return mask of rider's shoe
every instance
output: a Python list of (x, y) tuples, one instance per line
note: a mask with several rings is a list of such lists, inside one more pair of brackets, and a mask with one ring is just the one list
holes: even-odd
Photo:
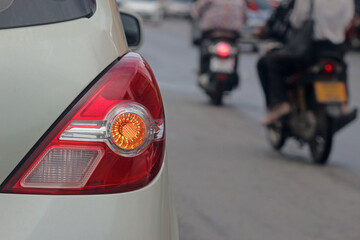
[(290, 113), (291, 109), (290, 104), (286, 102), (285, 102), (276, 106), (270, 110), (268, 112), (266, 116), (261, 122), (262, 125), (270, 125), (276, 121), (278, 119)]

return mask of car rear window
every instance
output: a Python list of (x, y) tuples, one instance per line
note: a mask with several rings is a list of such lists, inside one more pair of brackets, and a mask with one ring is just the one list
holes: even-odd
[(0, 0), (0, 29), (21, 27), (54, 23), (92, 16), (95, 11), (96, 5), (95, 0)]

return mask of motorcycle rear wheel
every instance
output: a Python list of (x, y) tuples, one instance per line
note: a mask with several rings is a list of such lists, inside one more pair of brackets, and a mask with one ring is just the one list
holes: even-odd
[(325, 165), (327, 164), (332, 147), (333, 139), (333, 132), (331, 126), (332, 126), (332, 122), (330, 118), (326, 118), (328, 119), (323, 123), (327, 125), (325, 126), (321, 129), (319, 129), (313, 139), (309, 142), (310, 150), (313, 162), (319, 165)]
[(279, 121), (281, 120), (277, 121), (272, 125), (267, 127), (267, 134), (268, 140), (275, 151), (281, 151), (282, 147), (285, 145), (287, 137), (286, 137), (284, 125), (283, 121)]
[(214, 92), (216, 93), (211, 93), (210, 95), (211, 103), (214, 105), (219, 106), (223, 104), (223, 93), (221, 92)]

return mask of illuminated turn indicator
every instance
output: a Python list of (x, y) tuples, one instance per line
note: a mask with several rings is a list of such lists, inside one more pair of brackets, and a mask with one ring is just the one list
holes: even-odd
[(111, 136), (115, 144), (119, 147), (123, 149), (130, 150), (135, 148), (142, 144), (146, 136), (147, 131), (145, 123), (141, 117), (136, 114), (132, 113), (124, 113), (116, 117), (111, 127)]
[(165, 127), (163, 118), (154, 120), (146, 109), (141, 104), (130, 102), (124, 102), (114, 107), (107, 115), (104, 120), (98, 121), (86, 120), (88, 121), (74, 121), (64, 130), (59, 139), (63, 141), (102, 142), (106, 143), (110, 148), (112, 150), (122, 156), (131, 157), (137, 156), (144, 152), (149, 145), (153, 142), (164, 140)]

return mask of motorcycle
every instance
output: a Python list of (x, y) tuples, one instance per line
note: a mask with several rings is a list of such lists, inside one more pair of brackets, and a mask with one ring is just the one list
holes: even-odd
[(213, 34), (203, 40), (200, 45), (201, 63), (201, 70), (198, 76), (198, 84), (210, 98), (212, 103), (215, 105), (221, 105), (223, 100), (223, 96), (238, 86), (239, 82), (239, 76), (237, 72), (239, 49), (237, 45), (235, 34), (221, 34), (217, 36)]
[(291, 106), (291, 112), (267, 127), (267, 133), (270, 143), (275, 150), (280, 151), (288, 138), (293, 138), (299, 142), (301, 146), (308, 143), (312, 158), (314, 163), (322, 165), (327, 164), (332, 147), (334, 137), (337, 132), (357, 118), (357, 108), (344, 115), (341, 108), (348, 100), (348, 88), (346, 81), (347, 68), (342, 58), (333, 53), (324, 53), (324, 54), (317, 59), (316, 63), (301, 72), (296, 73), (288, 79), (287, 86), (287, 92), (288, 100)]

